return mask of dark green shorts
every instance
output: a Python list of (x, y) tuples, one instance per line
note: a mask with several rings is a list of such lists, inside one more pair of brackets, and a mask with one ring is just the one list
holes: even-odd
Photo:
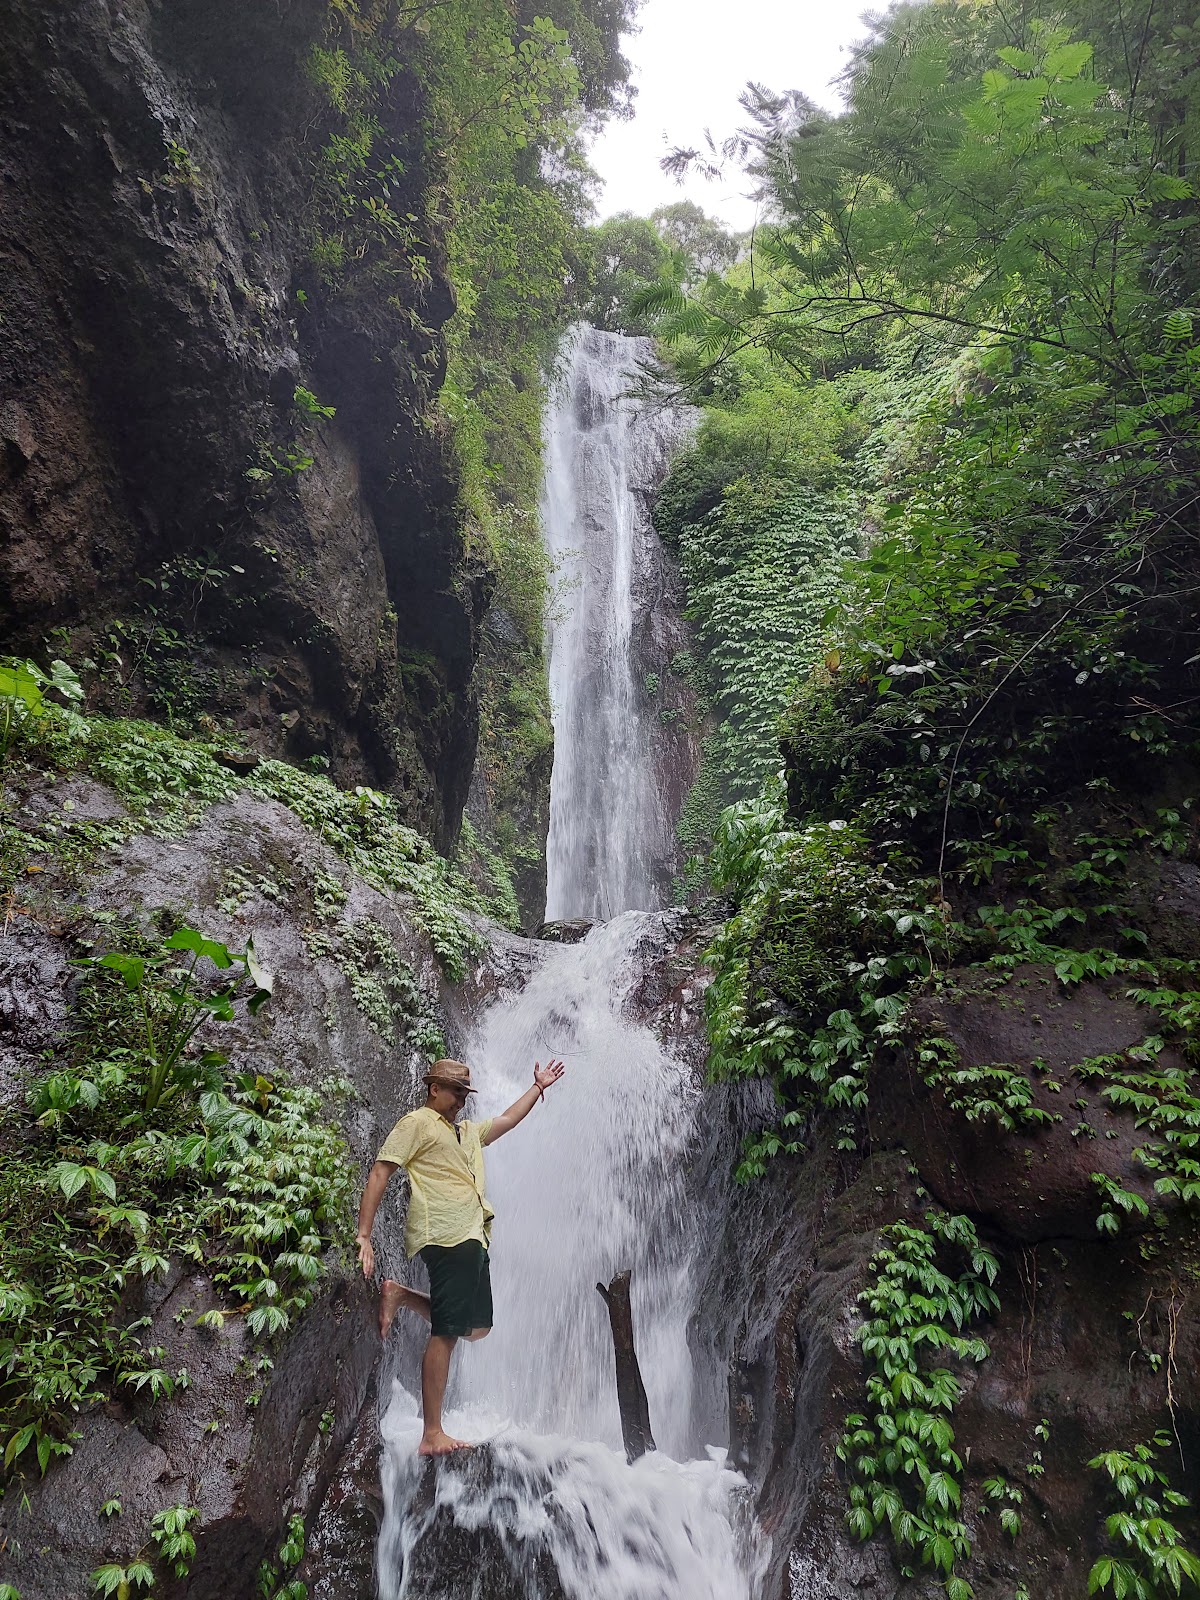
[(492, 1327), (493, 1313), (488, 1252), (480, 1241), (472, 1239), (450, 1247), (428, 1245), (419, 1252), (427, 1268), (430, 1282), (431, 1330), (434, 1335), (464, 1337), (475, 1330)]

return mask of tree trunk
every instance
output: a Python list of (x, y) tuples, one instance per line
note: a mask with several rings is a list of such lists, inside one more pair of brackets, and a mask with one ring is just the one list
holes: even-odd
[(647, 1396), (635, 1351), (630, 1294), (630, 1271), (625, 1271), (615, 1276), (607, 1288), (599, 1282), (596, 1286), (608, 1308), (614, 1348), (617, 1392), (624, 1445), (628, 1460), (632, 1462), (656, 1447), (651, 1431)]

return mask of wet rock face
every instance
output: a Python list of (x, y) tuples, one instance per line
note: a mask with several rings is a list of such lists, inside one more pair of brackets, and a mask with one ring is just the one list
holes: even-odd
[(567, 919), (541, 923), (537, 930), (536, 937), (547, 942), (563, 944), (574, 944), (582, 942), (587, 937), (595, 923), (582, 919)]
[[(1122, 984), (1086, 982), (1064, 989), (1049, 969), (1032, 966), (1018, 968), (1006, 983), (978, 970), (949, 974), (950, 992), (919, 1001), (913, 1011), (916, 1028), (947, 1038), (964, 1068), (1002, 1063), (1026, 1078), (1032, 1107), (1045, 1121), (1003, 1134), (990, 1119), (971, 1121), (951, 1107), (943, 1091), (926, 1086), (910, 1058), (898, 1062), (882, 1086), (881, 1112), (891, 1135), (912, 1151), (928, 1187), (947, 1208), (983, 1218), (1015, 1240), (1030, 1243), (1067, 1237), (1094, 1241), (1100, 1200), (1093, 1173), (1115, 1179), (1148, 1200), (1153, 1199), (1149, 1173), (1134, 1160), (1134, 1151), (1146, 1141), (1130, 1112), (1112, 1108), (1074, 1067), (1093, 1057), (1119, 1055), (1158, 1031), (1156, 1014), (1126, 998)], [(1161, 1066), (1184, 1064), (1168, 1051), (1158, 1057)]]
[[(457, 1497), (489, 1498), (507, 1481), (487, 1445), (439, 1463), (426, 1463), (408, 1513), (416, 1531), (404, 1570), (409, 1592), (423, 1600), (567, 1600), (552, 1556), (539, 1542), (503, 1537), (494, 1525), (486, 1521), (477, 1527), (463, 1527), (443, 1509), (439, 1515), (440, 1496), (448, 1492)], [(547, 1499), (552, 1495), (554, 1485), (547, 1475), (544, 1487)]]
[(376, 1543), (384, 1515), (380, 1483), (380, 1442), (376, 1404), (372, 1403), (363, 1407), (357, 1431), (346, 1449), (316, 1517), (309, 1530), (305, 1556), (298, 1572), (299, 1580), (306, 1583), (310, 1600), (376, 1600)]
[[(170, 1591), (191, 1600), (251, 1600), (259, 1561), (274, 1557), (289, 1516), (299, 1512), (314, 1535), (304, 1568), (313, 1596), (371, 1597), (378, 1500), (378, 1454), (374, 1399), (378, 1339), (374, 1293), (346, 1260), (331, 1262), (331, 1274), (318, 1298), (284, 1340), (254, 1345), (241, 1317), (229, 1314), (219, 1331), (195, 1326), (198, 1314), (221, 1305), (205, 1272), (176, 1261), (165, 1279), (152, 1278), (121, 1308), (131, 1321), (147, 1315), (146, 1342), (162, 1346), (167, 1370), (187, 1370), (191, 1382), (168, 1402), (111, 1405), (80, 1418), (75, 1452), (40, 1479), (35, 1472), (0, 1499), (2, 1574), (28, 1600), (63, 1600), (92, 1592), (88, 1574), (107, 1561), (125, 1561), (145, 1543), (154, 1514), (180, 1504), (197, 1507), (197, 1556), (187, 1580)], [(416, 1102), (424, 1057), (400, 1031), (394, 1043), (373, 1030), (335, 959), (311, 951), (314, 873), (338, 877), (348, 894), (335, 932), (369, 919), (381, 926), (434, 1013), (444, 1015), (442, 980), (406, 897), (372, 890), (286, 808), (245, 794), (213, 808), (182, 838), (140, 833), (96, 864), (79, 885), (60, 881), (52, 868), (22, 884), (22, 908), (0, 940), (0, 1085), (5, 1106), (22, 1108), (26, 1088), (69, 1019), (77, 949), (67, 935), (94, 914), (147, 920), (160, 907), (238, 949), (250, 935), (275, 984), (272, 1003), (253, 1018), (241, 1014), (212, 1037), (242, 1071), (317, 1086), (336, 1076), (350, 1080), (351, 1090), (328, 1114), (340, 1117), (358, 1189), (389, 1127)], [(77, 816), (112, 818), (122, 808), (104, 786), (77, 777), (5, 800), (29, 821), (69, 799)], [(394, 1183), (381, 1209), (374, 1236), (382, 1270), (396, 1272), (402, 1263), (402, 1186)], [(520, 940), (507, 962), (498, 935), (497, 981), (511, 981)], [(99, 1507), (120, 1498), (122, 1515), (102, 1520)]]
[[(0, 626), (14, 647), (43, 654), (50, 630), (76, 658), (119, 656), (100, 683), (113, 709), (209, 711), (230, 718), (259, 749), (301, 757), (321, 753), (343, 781), (372, 781), (407, 797), (414, 822), (441, 839), (455, 833), (473, 763), (477, 717), (470, 683), (487, 584), (466, 562), (454, 518), (455, 482), (445, 437), (424, 416), (445, 364), (439, 329), (454, 309), (438, 235), (420, 241), (432, 276), (379, 286), (365, 274), (330, 291), (309, 265), (319, 222), (312, 175), (333, 116), (305, 65), (330, 18), (324, 0), (286, 0), (264, 7), (233, 0), (74, 0), (48, 8), (36, 0), (0, 3), (0, 186)], [(416, 83), (400, 74), (381, 109), (381, 132), (409, 174), (402, 209), (423, 217), (428, 174)], [(337, 411), (329, 420), (296, 406), (298, 386)]]
[[(152, 1319), (146, 1337), (163, 1346), (172, 1370), (187, 1369), (191, 1383), (168, 1405), (129, 1407), (115, 1405), (87, 1419), (73, 1453), (44, 1480), (23, 1484), (27, 1505), (11, 1494), (0, 1505), (0, 1539), (7, 1542), (5, 1574), (26, 1600), (57, 1600), (90, 1592), (89, 1574), (101, 1564), (128, 1562), (156, 1513), (181, 1504), (199, 1509), (197, 1555), (186, 1580), (172, 1592), (204, 1600), (252, 1594), (258, 1562), (274, 1553), (282, 1525), (292, 1511), (307, 1515), (320, 1505), (367, 1402), (377, 1348), (371, 1298), (362, 1280), (336, 1279), (277, 1357), (268, 1381), (258, 1370), (251, 1343), (237, 1318), (215, 1333), (193, 1327), (193, 1316), (219, 1304), (205, 1275), (176, 1271), (142, 1309)], [(102, 1519), (99, 1508), (113, 1497), (121, 1502), (120, 1516)]]
[[(1177, 1441), (1160, 1463), (1181, 1490), (1200, 1447), (1200, 1292), (1195, 1283), (1195, 1225), (1172, 1213), (1165, 1226), (1104, 1238), (1095, 1227), (1101, 1200), (1090, 1174), (1105, 1173), (1149, 1196), (1146, 1171), (1130, 1158), (1147, 1136), (1126, 1112), (1110, 1110), (1074, 1067), (1094, 1056), (1120, 1053), (1156, 1029), (1117, 984), (1083, 983), (1064, 989), (1047, 969), (1027, 966), (1002, 979), (976, 971), (954, 974), (948, 990), (915, 1006), (917, 1031), (949, 1039), (966, 1067), (1002, 1062), (1027, 1077), (1035, 1105), (1061, 1120), (1014, 1131), (967, 1119), (923, 1080), (911, 1055), (878, 1067), (872, 1086), (869, 1151), (835, 1152), (836, 1127), (818, 1115), (807, 1130), (805, 1157), (776, 1159), (762, 1181), (728, 1193), (724, 1238), (711, 1255), (696, 1334), (728, 1365), (731, 1458), (757, 1485), (759, 1515), (774, 1541), (773, 1567), (764, 1593), (785, 1600), (930, 1600), (942, 1590), (928, 1574), (904, 1580), (885, 1534), (860, 1545), (846, 1533), (846, 1474), (834, 1454), (848, 1413), (869, 1411), (864, 1357), (856, 1336), (880, 1229), (899, 1218), (917, 1222), (933, 1207), (966, 1214), (999, 1262), (999, 1313), (977, 1326), (991, 1353), (980, 1364), (939, 1357), (963, 1385), (951, 1422), (964, 1468), (963, 1514), (975, 1548), (967, 1574), (978, 1600), (1010, 1600), (1020, 1581), (1042, 1600), (1077, 1600), (1105, 1543), (1104, 1520), (1116, 1507), (1102, 1476), (1085, 1465), (1102, 1450), (1132, 1448), (1166, 1426)], [(981, 1486), (991, 1476), (1002, 1476), (1023, 1492), (1019, 1538), (1004, 1534)], [(728, 1145), (770, 1118), (770, 1109), (731, 1089), (723, 1092)], [(1180, 1531), (1195, 1544), (1195, 1526), (1184, 1512)]]

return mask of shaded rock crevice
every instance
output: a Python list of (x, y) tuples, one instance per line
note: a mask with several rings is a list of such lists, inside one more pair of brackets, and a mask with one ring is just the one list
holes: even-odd
[[(422, 143), (423, 93), (403, 62), (379, 103), (380, 140), (406, 174), (397, 203), (416, 220), (409, 268), (379, 276), (370, 260), (327, 284), (311, 264), (322, 234), (321, 151), (339, 121), (307, 66), (313, 46), (337, 43), (321, 0), (248, 7), (229, 0), (78, 0), (49, 10), (31, 0), (3, 0), (0, 146), (0, 625), (15, 649), (102, 661), (97, 694), (108, 709), (227, 719), (265, 752), (325, 758), (341, 781), (369, 781), (406, 797), (414, 823), (444, 842), (454, 836), (470, 779), (478, 721), (471, 681), (490, 580), (467, 556), (457, 518), (457, 477), (446, 427), (430, 411), (446, 363), (441, 328), (454, 309), (440, 227), (428, 221), (428, 196), (439, 175)], [(295, 404), (298, 387), (337, 412), (328, 419)]]

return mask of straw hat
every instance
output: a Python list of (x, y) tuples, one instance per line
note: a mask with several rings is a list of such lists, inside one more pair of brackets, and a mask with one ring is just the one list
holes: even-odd
[(451, 1059), (442, 1059), (433, 1063), (424, 1076), (423, 1081), (427, 1086), (434, 1082), (439, 1082), (453, 1087), (464, 1086), (469, 1090), (473, 1090), (469, 1067), (464, 1063)]

